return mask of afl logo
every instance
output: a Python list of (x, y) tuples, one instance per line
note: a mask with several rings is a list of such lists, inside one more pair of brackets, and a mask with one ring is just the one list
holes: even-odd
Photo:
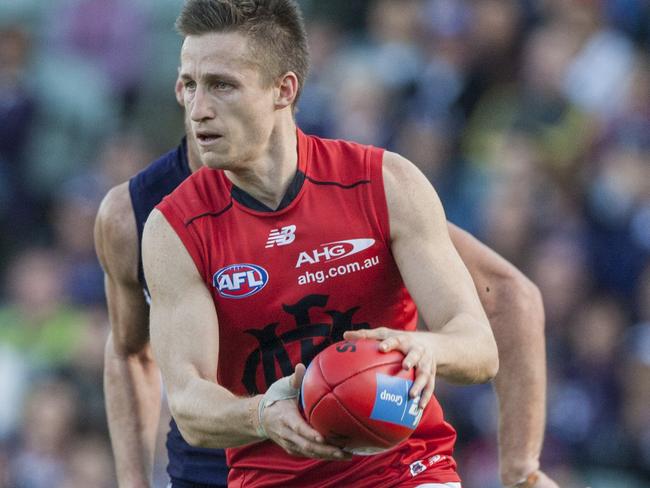
[(248, 297), (258, 292), (265, 287), (269, 280), (269, 275), (267, 271), (260, 266), (251, 264), (234, 264), (223, 268), (217, 271), (213, 277), (213, 285), (222, 297), (238, 299)]

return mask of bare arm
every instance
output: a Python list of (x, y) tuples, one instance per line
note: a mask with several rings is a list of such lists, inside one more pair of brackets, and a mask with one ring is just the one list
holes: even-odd
[(111, 189), (102, 203), (95, 223), (95, 245), (97, 254), (105, 273), (105, 289), (111, 327), (111, 333), (106, 344), (104, 362), (104, 389), (109, 429), (119, 485), (131, 488), (151, 486), (151, 475), (160, 409), (161, 384), (160, 373), (152, 358), (149, 346), (148, 312), (141, 286), (137, 280), (138, 258), (138, 236), (127, 183)]
[[(262, 395), (246, 398), (236, 396), (216, 382), (216, 374), (218, 365), (219, 337), (218, 319), (213, 300), (190, 256), (178, 236), (161, 213), (154, 209), (147, 222), (143, 239), (143, 260), (152, 299), (150, 319), (152, 346), (164, 378), (171, 411), (185, 440), (192, 445), (213, 448), (234, 447), (267, 439), (259, 428), (258, 406)], [(292, 454), (327, 459), (340, 459), (348, 456), (339, 449), (325, 444), (322, 437), (302, 419), (294, 399), (278, 401), (264, 410), (263, 427), (268, 437)], [(294, 386), (301, 382), (304, 366), (298, 366)]]
[(238, 398), (216, 383), (218, 356), (218, 323), (213, 301), (194, 264), (178, 237), (159, 211), (154, 210), (148, 219), (143, 237), (143, 260), (151, 297), (150, 326), (153, 351), (159, 363), (166, 387), (171, 411), (185, 440), (192, 445), (218, 448), (238, 446), (258, 440), (250, 412), (254, 398)]
[[(539, 457), (542, 446), (545, 422), (546, 370), (543, 303), (538, 288), (510, 263), (466, 232), (449, 223), (450, 236), (457, 250), (470, 271), (483, 306), (489, 318), (499, 351), (500, 368), (495, 380), (495, 387), (499, 403), (499, 441), (501, 478), (506, 487), (513, 484), (539, 468)], [(539, 487), (556, 487), (555, 483), (549, 480)]]
[(349, 333), (346, 337), (366, 336), (371, 337), (375, 334), (386, 343), (386, 349), (400, 348), (406, 355), (404, 367), (417, 366), (417, 376), (411, 392), (412, 397), (422, 393), (421, 405), (425, 406), (432, 394), (435, 374), (457, 383), (474, 383), (487, 381), (495, 375), (498, 368), (497, 349), (486, 315), (481, 305), (471, 278), (450, 240), (442, 206), (435, 191), (422, 174), (412, 163), (395, 154), (386, 152), (384, 156), (384, 183), (389, 212), (391, 232), (391, 249), (407, 288), (411, 294), (429, 331), (425, 332), (392, 332), (393, 337), (382, 337), (387, 331), (361, 331), (355, 334)]

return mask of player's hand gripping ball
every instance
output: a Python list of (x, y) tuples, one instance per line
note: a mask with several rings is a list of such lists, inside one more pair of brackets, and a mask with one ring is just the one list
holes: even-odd
[(379, 347), (380, 341), (367, 339), (352, 341), (344, 341), (333, 344), (319, 353), (309, 365), (301, 386), (301, 406), (307, 422), (325, 437), (328, 442), (356, 454), (373, 454), (387, 450), (406, 440), (418, 426), (422, 413), (418, 406), (418, 398), (410, 399), (409, 394), (415, 375), (415, 369), (407, 371), (402, 368), (403, 355), (400, 351), (380, 352)]

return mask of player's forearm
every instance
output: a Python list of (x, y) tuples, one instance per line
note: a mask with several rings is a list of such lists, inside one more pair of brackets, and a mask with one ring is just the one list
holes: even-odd
[(437, 375), (457, 384), (470, 384), (487, 382), (495, 376), (499, 367), (497, 350), (494, 338), (488, 325), (480, 323), (477, 319), (467, 314), (458, 314), (439, 331), (417, 333), (426, 335), (433, 352)]
[(541, 297), (536, 287), (522, 277), (499, 290), (495, 309), (488, 314), (498, 346), (501, 368), (495, 379), (495, 387), (499, 403), (499, 434), (500, 466), (502, 480), (506, 486), (519, 480), (539, 468), (539, 457), (543, 440), (545, 418), (546, 370), (544, 328), (544, 313)]
[(161, 402), (161, 383), (159, 370), (146, 354), (129, 356), (118, 354), (110, 337), (105, 352), (104, 389), (108, 423), (119, 486), (131, 488), (146, 487), (151, 486), (151, 476)]
[(182, 390), (169, 389), (170, 408), (181, 433), (186, 441), (192, 446), (206, 448), (223, 448), (240, 446), (262, 440), (257, 431), (258, 421), (258, 406), (261, 395), (250, 398), (237, 397), (224, 388), (208, 380), (194, 376), (185, 383)]

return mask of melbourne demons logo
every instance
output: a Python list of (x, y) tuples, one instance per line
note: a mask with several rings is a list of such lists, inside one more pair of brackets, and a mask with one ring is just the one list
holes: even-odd
[(269, 280), (269, 275), (267, 271), (260, 266), (251, 264), (233, 264), (218, 270), (213, 276), (213, 285), (222, 297), (239, 299), (251, 296), (264, 288), (267, 284)]
[[(296, 303), (283, 305), (282, 309), (295, 325), (282, 333), (276, 332), (281, 323), (276, 322), (243, 330), (257, 340), (259, 346), (246, 358), (242, 382), (249, 394), (254, 395), (264, 391), (274, 382), (282, 376), (288, 376), (293, 373), (295, 363), (299, 361), (306, 365), (322, 350), (332, 343), (341, 341), (346, 330), (370, 329), (370, 324), (353, 319), (360, 307), (356, 306), (347, 310), (339, 311), (327, 306), (329, 295), (306, 295)], [(311, 310), (319, 310), (329, 317), (325, 322), (312, 320)], [(299, 345), (299, 357), (292, 362), (287, 347)], [(262, 378), (258, 378), (260, 371)]]

